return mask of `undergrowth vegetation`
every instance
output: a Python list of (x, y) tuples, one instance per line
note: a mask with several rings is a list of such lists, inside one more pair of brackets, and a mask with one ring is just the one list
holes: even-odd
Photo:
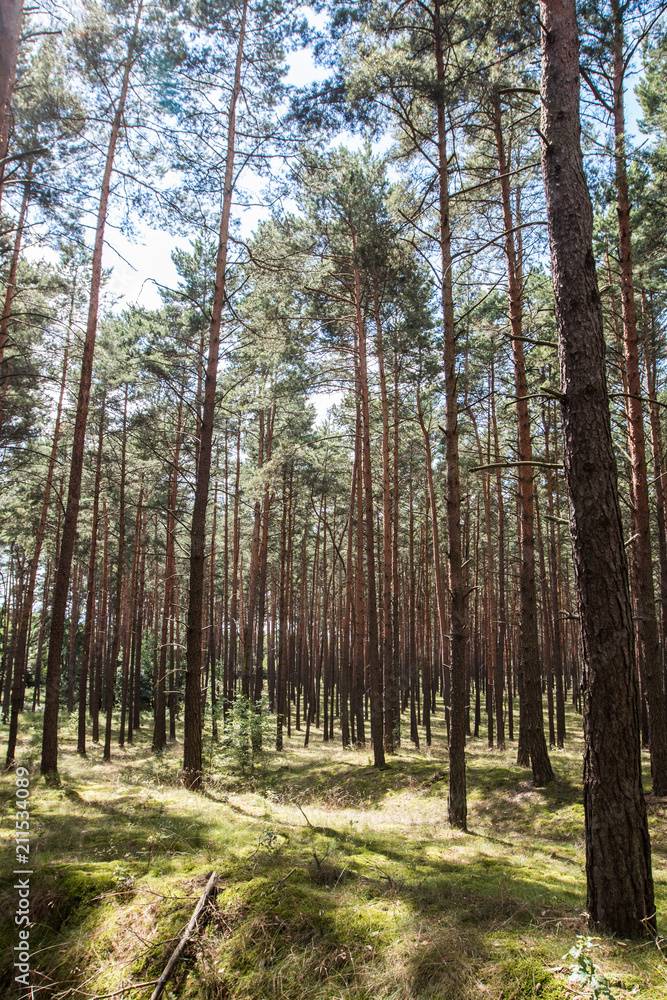
[[(667, 996), (667, 962), (659, 942), (634, 943), (586, 937), (581, 744), (571, 738), (567, 751), (552, 753), (558, 781), (541, 791), (530, 786), (530, 772), (515, 765), (515, 746), (488, 752), (482, 739), (468, 741), (469, 833), (447, 827), (447, 755), (442, 718), (435, 719), (433, 747), (420, 750), (404, 745), (380, 774), (371, 765), (370, 751), (323, 744), (318, 731), (304, 750), (302, 734), (293, 732), (281, 754), (266, 748), (250, 775), (208, 746), (210, 766), (205, 795), (192, 794), (180, 786), (181, 746), (175, 745), (161, 756), (152, 755), (146, 728), (133, 746), (114, 750), (112, 764), (103, 764), (101, 747), (93, 746), (86, 761), (76, 756), (75, 722), (64, 721), (59, 784), (48, 786), (38, 775), (39, 717), (25, 717), (18, 762), (31, 767), (31, 888), (33, 996), (38, 998), (149, 997), (212, 871), (218, 873), (217, 894), (167, 988), (166, 997), (235, 1000), (565, 1000), (575, 997), (662, 1000)], [(649, 799), (659, 929), (667, 930), (666, 805)], [(0, 992), (11, 995), (15, 895), (9, 873), (1, 885)], [(2, 845), (4, 871), (13, 871), (13, 842), (6, 824)], [(1, 783), (5, 817), (11, 813), (12, 775)], [(578, 731), (579, 719), (570, 717), (570, 732)], [(143, 982), (144, 988), (117, 992)]]

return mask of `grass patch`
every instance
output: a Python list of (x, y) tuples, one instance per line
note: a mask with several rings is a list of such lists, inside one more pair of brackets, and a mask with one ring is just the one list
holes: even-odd
[[(345, 750), (313, 733), (308, 749), (295, 732), (282, 753), (269, 752), (261, 768), (245, 777), (221, 768), (208, 773), (205, 795), (193, 795), (178, 784), (182, 750), (177, 743), (160, 756), (151, 755), (147, 726), (132, 746), (114, 750), (111, 764), (103, 763), (101, 748), (93, 746), (85, 762), (75, 754), (75, 724), (64, 719), (59, 785), (49, 786), (37, 774), (40, 717), (24, 716), (18, 758), (32, 767), (31, 890), (34, 997), (93, 997), (157, 979), (189, 918), (211, 870), (218, 872), (218, 894), (169, 986), (169, 997), (234, 1000), (564, 1000), (586, 994), (568, 980), (570, 960), (563, 958), (586, 928), (580, 738), (570, 738), (568, 749), (551, 755), (558, 780), (547, 789), (533, 789), (529, 772), (514, 765), (515, 749), (487, 751), (483, 740), (468, 741), (469, 834), (447, 828), (447, 759), (443, 719), (434, 720), (434, 746), (420, 751), (405, 745), (381, 774), (372, 768), (368, 749)], [(655, 943), (630, 944), (609, 938), (592, 943), (591, 959), (607, 978), (616, 1000), (663, 1000), (667, 993), (667, 963)], [(659, 927), (667, 927), (665, 805), (649, 800)], [(15, 893), (8, 877), (0, 889), (0, 990), (11, 996)], [(14, 869), (12, 831), (6, 829), (0, 848), (5, 871)], [(4, 776), (0, 786), (7, 815), (12, 809), (13, 777)], [(150, 996), (149, 987), (125, 994), (136, 999)], [(581, 720), (569, 716), (569, 731), (577, 732)]]

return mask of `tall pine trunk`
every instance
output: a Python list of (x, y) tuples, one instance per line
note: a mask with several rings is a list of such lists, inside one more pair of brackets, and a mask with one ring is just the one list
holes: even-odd
[(48, 467), (40, 517), (32, 560), (30, 564), (28, 582), (18, 636), (14, 681), (6, 762), (6, 768), (10, 767), (14, 761), (18, 728), (18, 716), (23, 696), (23, 677), (28, 654), (28, 634), (32, 611), (39, 561), (44, 540), (59, 441), (67, 376), (70, 338), (74, 304), (74, 291), (73, 289), (64, 355), (59, 396), (52, 444)]
[(639, 698), (626, 553), (624, 548), (606, 382), (602, 314), (592, 248), (592, 210), (582, 164), (579, 109), (579, 50), (574, 0), (541, 0), (542, 92), (542, 158), (558, 332), (566, 477), (570, 498), (570, 517), (584, 658), (584, 802), (586, 843), (587, 907), (592, 926), (624, 936), (645, 936), (655, 930), (655, 913), (647, 816), (641, 778)]
[(624, 87), (625, 65), (623, 51), (624, 36), (621, 4), (613, 0), (612, 5), (614, 20), (614, 100), (615, 164), (619, 249), (619, 262), (623, 325), (623, 342), (628, 389), (627, 405), (634, 500), (634, 543), (636, 567), (636, 599), (639, 637), (643, 655), (643, 679), (648, 717), (653, 793), (658, 796), (667, 796), (667, 719), (662, 678), (660, 644), (656, 614), (651, 545), (650, 515), (639, 361), (638, 336), (634, 289), (631, 240), (630, 207), (626, 162), (624, 107)]
[(362, 420), (362, 469), (366, 554), (367, 622), (368, 628), (369, 670), (371, 705), (371, 735), (373, 743), (374, 767), (381, 768), (385, 767), (382, 698), (382, 681), (379, 654), (379, 639), (375, 560), (375, 548), (370, 436), (370, 417), (365, 324), (362, 317), (361, 306), (360, 273), (356, 261), (356, 232), (351, 225), (352, 248), (355, 259), (354, 274), (355, 306), (358, 340)]
[(458, 401), (456, 363), (456, 335), (454, 317), (448, 175), (447, 139), (444, 98), (445, 75), (443, 45), (444, 38), (440, 0), (434, 0), (435, 61), (439, 95), (436, 102), (439, 197), (439, 226), (442, 279), (441, 291), (444, 332), (446, 484), (450, 604), (451, 708), (450, 718), (448, 818), (451, 825), (465, 830), (467, 825), (467, 807), (465, 761), (466, 689), (465, 651), (466, 647), (466, 598), (462, 567), (461, 528), (461, 496), (458, 439)]
[(124, 113), (144, 0), (139, 0), (133, 31), (128, 47), (121, 89), (111, 131), (100, 197), (93, 254), (90, 297), (73, 437), (67, 504), (56, 573), (47, 664), (41, 767), (42, 774), (56, 773), (58, 756), (58, 719), (61, 655), (63, 641), (68, 588), (79, 512), (84, 456), (84, 447), (89, 405), (101, 283), (104, 238), (114, 159)]
[(15, 83), (23, 12), (24, 0), (0, 0), (0, 204), (2, 199), (6, 156), (7, 158), (12, 121), (11, 106)]
[(208, 353), (201, 423), (201, 433), (190, 541), (190, 569), (187, 619), (183, 778), (185, 786), (198, 791), (202, 786), (202, 728), (201, 724), (202, 620), (203, 610), (206, 519), (212, 452), (212, 443), (222, 310), (224, 306), (229, 228), (234, 182), (234, 167), (236, 124), (236, 108), (241, 89), (241, 75), (248, 3), (244, 1), (240, 25), (234, 82), (228, 113), (226, 162), (223, 201), (213, 300), (209, 333)]
[(519, 645), (520, 711), (519, 764), (528, 763), (522, 759), (524, 746), (531, 764), (534, 784), (540, 788), (554, 778), (545, 740), (543, 724), (540, 659), (538, 636), (536, 583), (535, 575), (534, 499), (531, 432), (522, 327), (523, 295), (520, 260), (517, 256), (514, 238), (514, 220), (511, 207), (509, 177), (502, 130), (500, 98), (497, 93), (494, 98), (494, 129), (500, 181), (508, 281), (510, 321), (516, 392), (521, 555), (520, 570), (520, 622)]

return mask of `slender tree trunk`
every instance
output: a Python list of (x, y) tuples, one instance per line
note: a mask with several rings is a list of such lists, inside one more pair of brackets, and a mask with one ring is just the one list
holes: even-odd
[(379, 298), (377, 272), (373, 273), (374, 311), (377, 336), (377, 353), (379, 370), (382, 420), (382, 606), (383, 614), (382, 647), (383, 698), (384, 704), (384, 730), (385, 752), (390, 754), (394, 753), (394, 735), (395, 723), (393, 715), (395, 702), (393, 656), (392, 585), (392, 502), (389, 432), (389, 409), (384, 360), (384, 350)]
[(446, 635), (446, 604), (447, 598), (445, 581), (440, 554), (439, 529), (432, 465), (432, 458), (430, 442), (430, 436), (424, 421), (418, 391), (417, 396), (417, 407), (418, 417), (424, 438), (426, 453), (426, 477), (427, 491), (431, 521), (431, 525), (434, 571), (438, 620), (441, 636)]
[[(2, 373), (5, 348), (8, 336), (14, 298), (16, 290), (16, 286), (21, 247), (30, 194), (30, 180), (32, 172), (32, 163), (31, 161), (24, 183), (24, 191), (16, 231), (14, 245), (7, 282), (2, 316), (0, 322), (0, 377)], [(1, 190), (2, 165), (0, 163), (0, 198)], [(2, 409), (0, 409), (0, 425), (3, 418)], [(69, 342), (69, 333), (70, 327), (68, 327), (68, 344)]]
[(28, 633), (34, 598), (39, 561), (44, 540), (59, 441), (68, 367), (69, 348), (74, 306), (74, 289), (71, 300), (58, 403), (52, 444), (48, 467), (40, 517), (32, 560), (30, 564), (27, 590), (19, 632), (15, 670), (15, 684), (16, 690), (12, 697), (12, 709), (9, 728), (6, 767), (10, 768), (14, 760), (18, 725), (18, 711), (22, 699), (23, 677), (28, 654), (27, 643)]
[[(530, 757), (534, 784), (540, 788), (554, 778), (544, 735), (542, 707), (541, 677), (537, 620), (537, 603), (535, 574), (534, 499), (531, 434), (522, 327), (523, 294), (520, 262), (517, 257), (514, 238), (514, 221), (511, 208), (509, 177), (502, 130), (500, 99), (496, 93), (494, 101), (494, 125), (503, 212), (509, 295), (509, 306), (517, 404), (518, 471), (521, 518), (521, 556), (520, 589), (521, 600), (519, 662), (520, 680), (522, 688), (521, 717), (525, 726), (526, 748)], [(521, 754), (522, 735), (520, 731), (519, 745)]]
[[(365, 746), (365, 726), (364, 709), (365, 687), (365, 659), (366, 633), (364, 609), (364, 526), (362, 462), (363, 462), (362, 423), (360, 399), (361, 391), (357, 361), (355, 372), (358, 389), (356, 397), (355, 448), (355, 467), (357, 475), (356, 498), (357, 503), (356, 516), (356, 558), (354, 624), (354, 705), (356, 732), (356, 742), (358, 746)], [(358, 335), (355, 339), (356, 353), (358, 358)]]
[(662, 434), (656, 391), (655, 368), (655, 344), (649, 344), (649, 309), (644, 288), (642, 290), (642, 301), (643, 333), (645, 366), (649, 404), (652, 448), (656, 495), (656, 524), (657, 528), (660, 575), (661, 636), (663, 675), (663, 682), (667, 668), (667, 521), (665, 514), (667, 509), (666, 481), (664, 468)]
[(70, 628), (67, 685), (67, 710), (69, 715), (73, 712), (74, 702), (74, 674), (76, 662), (76, 639), (78, 630), (80, 610), (79, 579), (79, 566), (75, 564), (72, 580), (72, 595), (70, 617)]
[(116, 573), (114, 621), (111, 649), (110, 667), (107, 678), (105, 738), (103, 760), (111, 761), (111, 743), (115, 685), (120, 647), (122, 627), (122, 616), (124, 588), (125, 505), (126, 456), (127, 436), (127, 417), (128, 385), (126, 381), (124, 396), (123, 426), (122, 431), (119, 507), (118, 554)]
[(103, 529), (103, 552), (101, 598), (99, 613), (98, 658), (97, 680), (95, 696), (95, 714), (93, 722), (93, 738), (95, 742), (99, 742), (99, 711), (105, 706), (100, 704), (102, 690), (108, 697), (108, 673), (110, 669), (110, 662), (107, 637), (108, 633), (108, 605), (109, 571), (108, 549), (109, 535), (108, 515), (106, 501), (103, 497), (103, 513), (102, 517)]
[[(257, 704), (262, 698), (264, 662), (264, 639), (266, 612), (266, 599), (268, 552), (270, 509), (273, 497), (267, 481), (264, 493), (262, 531), (260, 550), (260, 561), (258, 595), (258, 621), (254, 700)], [(266, 461), (270, 463), (272, 452), (272, 439), (276, 408), (274, 403), (269, 419), (266, 435)]]
[(584, 657), (584, 803), (586, 839), (587, 907), (592, 926), (623, 936), (645, 936), (656, 930), (648, 825), (641, 778), (639, 701), (627, 567), (622, 530), (605, 373), (602, 316), (592, 248), (592, 210), (582, 166), (579, 111), (579, 51), (574, 0), (541, 0), (542, 90), (542, 156), (559, 344), (566, 479), (570, 496), (570, 516)]
[[(257, 498), (254, 508), (254, 521), (251, 547), (247, 599), (247, 619), (244, 646), (244, 655), (242, 675), (242, 693), (245, 698), (251, 698), (254, 692), (253, 677), (253, 646), (255, 614), (258, 592), (262, 522), (262, 505), (261, 500)], [(262, 467), (263, 463), (265, 428), (265, 417), (263, 407), (259, 413), (258, 469)]]
[(232, 589), (229, 633), (230, 631), (229, 645), (228, 686), (227, 699), (230, 706), (234, 700), (235, 676), (237, 661), (237, 651), (239, 627), (238, 618), (239, 557), (240, 553), (240, 535), (239, 512), (240, 486), (240, 474), (241, 420), (239, 415), (237, 435), (233, 522)]
[(139, 0), (132, 36), (129, 43), (121, 90), (111, 131), (101, 191), (92, 264), (91, 288), (72, 447), (72, 453), (66, 512), (56, 574), (47, 665), (41, 768), (43, 774), (56, 773), (58, 756), (58, 722), (60, 667), (68, 587), (79, 512), (86, 432), (101, 282), (104, 238), (114, 159), (125, 107), (144, 0)]
[(40, 702), (43, 642), (46, 629), (48, 596), (50, 588), (51, 576), (51, 561), (47, 558), (42, 599), (42, 607), (40, 617), (40, 622), (35, 673), (35, 680), (32, 709), (33, 713)]
[(631, 246), (630, 207), (626, 165), (624, 106), (624, 37), (622, 8), (618, 0), (612, 0), (614, 23), (614, 105), (615, 161), (619, 247), (620, 280), (622, 301), (625, 364), (628, 384), (627, 404), (635, 513), (635, 538), (638, 629), (643, 655), (645, 693), (648, 717), (653, 793), (658, 796), (667, 796), (667, 718), (662, 678), (660, 645), (656, 615), (652, 561), (649, 500), (641, 394), (641, 385)]
[(125, 617), (125, 634), (123, 642), (121, 716), (119, 732), (119, 746), (125, 746), (125, 724), (128, 723), (128, 741), (131, 742), (132, 724), (132, 703), (133, 697), (131, 664), (135, 646), (131, 639), (136, 640), (136, 621), (139, 580), (139, 569), (141, 553), (141, 535), (143, 492), (143, 476), (139, 496), (135, 520), (132, 565)]
[(392, 511), (393, 518), (392, 535), (392, 610), (393, 661), (392, 672), (394, 737), (393, 742), (395, 750), (400, 746), (401, 723), (400, 698), (400, 618), (399, 595), (399, 549), (398, 540), (399, 518), (399, 409), (398, 355), (396, 347), (394, 353), (394, 395), (393, 458)]
[[(7, 603), (7, 613), (8, 617), (7, 628), (10, 638), (8, 647), (6, 633), (4, 646), (6, 653), (5, 675), (3, 680), (2, 703), (2, 722), (6, 723), (9, 717), (10, 703), (12, 691), (12, 682), (17, 641), (18, 628), (21, 606), (22, 582), (17, 566), (18, 559), (15, 551), (13, 551), (10, 563), (10, 570), (9, 593), (13, 599), (11, 611), (9, 607), (9, 597)], [(11, 630), (8, 624), (11, 617)]]
[(215, 485), (209, 568), (209, 611), (208, 615), (209, 629), (208, 641), (210, 662), (211, 708), (212, 738), (214, 742), (218, 742), (217, 709), (217, 681), (216, 676), (217, 644), (215, 614), (215, 570), (218, 494), (218, 481)]
[[(167, 655), (169, 646), (170, 626), (173, 616), (174, 595), (176, 587), (176, 567), (175, 556), (176, 514), (178, 499), (178, 487), (180, 452), (181, 447), (185, 383), (182, 382), (180, 392), (174, 453), (168, 492), (166, 530), (164, 598), (160, 645), (157, 661), (157, 673), (154, 691), (154, 728), (152, 746), (153, 752), (160, 753), (167, 745), (166, 724), (167, 694)], [(171, 692), (174, 687), (173, 678), (169, 686), (170, 727), (173, 723), (175, 710), (174, 697)]]
[(287, 465), (283, 470), (283, 487), (279, 561), (280, 565), (280, 585), (278, 601), (279, 607), (278, 611), (279, 619), (278, 623), (279, 635), (278, 662), (276, 700), (276, 750), (281, 751), (283, 748), (285, 719), (287, 708), (287, 600), (286, 596), (288, 513), (289, 506), (287, 488)]
[[(505, 518), (498, 430), (495, 406), (495, 367), (492, 360), (491, 371), (491, 396), (490, 403), (494, 442), (494, 461), (496, 465), (497, 531), (498, 547), (498, 624), (496, 665), (497, 669), (494, 687), (496, 700), (496, 717), (497, 743), (499, 747), (504, 746), (503, 696), (506, 636), (507, 631), (506, 614), (505, 573), (505, 547), (504, 530)], [(513, 713), (512, 690), (510, 671), (510, 661), (508, 656), (507, 661), (508, 678), (507, 689), (507, 718), (509, 739), (513, 740)]]
[(340, 717), (342, 745), (347, 748), (351, 742), (349, 701), (352, 684), (351, 636), (354, 595), (353, 564), (354, 515), (357, 472), (357, 458), (355, 454), (351, 480), (350, 497), (348, 512), (346, 559), (345, 568), (345, 598), (342, 622), (342, 636), (340, 666)]
[(415, 701), (418, 668), (417, 657), (416, 625), (417, 609), (417, 587), (415, 569), (414, 520), (413, 469), (413, 456), (411, 447), (410, 458), (408, 496), (409, 518), (409, 582), (407, 643), (408, 651), (408, 673), (410, 716), (410, 735), (415, 747), (419, 749), (419, 737), (416, 699)]
[[(553, 650), (556, 686), (556, 744), (559, 749), (564, 748), (565, 732), (565, 696), (563, 680), (563, 659), (561, 609), (559, 597), (559, 561), (556, 544), (556, 518), (558, 514), (558, 506), (554, 504), (554, 479), (551, 468), (546, 470), (550, 526), (549, 531), (549, 554), (551, 605), (554, 643)], [(548, 467), (551, 462), (551, 455), (549, 442), (550, 428), (546, 415), (547, 410), (543, 407), (543, 415), (545, 450), (545, 461)]]
[(465, 668), (466, 633), (465, 592), (462, 569), (461, 542), (461, 498), (458, 441), (458, 399), (456, 365), (456, 334), (454, 320), (448, 178), (447, 140), (444, 99), (445, 77), (443, 45), (444, 33), (441, 21), (441, 1), (434, 1), (435, 62), (439, 93), (436, 104), (438, 148), (439, 222), (442, 277), (442, 301), (444, 332), (446, 484), (450, 602), (451, 712), (449, 751), (449, 781), (448, 814), (450, 825), (465, 830), (467, 825), (467, 807), (465, 761), (466, 673)]
[[(381, 769), (385, 767), (382, 700), (382, 683), (378, 644), (379, 640), (376, 587), (374, 525), (370, 441), (370, 419), (365, 326), (361, 311), (361, 294), (359, 269), (355, 262), (354, 272), (356, 320), (357, 324), (359, 357), (359, 375), (361, 391), (362, 431), (362, 467), (366, 546), (366, 592), (369, 654), (369, 668), (371, 695), (371, 733), (373, 744), (374, 766)], [(355, 229), (351, 224), (352, 247), (355, 260), (357, 253)]]
[(15, 83), (22, 21), (24, 4), (23, 0), (1, 0), (0, 5), (0, 204), (2, 199), (6, 157), (9, 149), (9, 139), (12, 128), (12, 117), (11, 106)]
[(231, 625), (229, 615), (229, 479), (228, 420), (225, 420), (225, 447), (224, 486), (225, 496), (223, 542), (224, 542), (223, 559), (222, 630), (222, 674), (223, 716), (226, 720), (228, 708), (228, 697), (229, 683), (228, 678)]
[(202, 655), (202, 623), (205, 551), (206, 513), (210, 476), (213, 426), (222, 311), (224, 306), (229, 226), (234, 183), (234, 163), (236, 124), (236, 107), (241, 88), (241, 74), (248, 4), (246, 0), (243, 5), (236, 60), (234, 84), (228, 112), (228, 134), (223, 203), (213, 302), (212, 306), (201, 431), (201, 438), (190, 542), (190, 573), (187, 623), (183, 779), (186, 786), (194, 790), (200, 790), (202, 786), (201, 679)]

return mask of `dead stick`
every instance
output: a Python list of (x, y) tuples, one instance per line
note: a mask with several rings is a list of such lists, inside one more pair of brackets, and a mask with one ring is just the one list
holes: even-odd
[(140, 989), (155, 985), (157, 981), (153, 980), (147, 982), (136, 984), (127, 985), (114, 992), (105, 994), (96, 994), (84, 993), (81, 989), (73, 988), (69, 993), (75, 993), (92, 1000), (107, 1000), (121, 995), (129, 991)]
[(297, 806), (300, 811), (304, 817), (309, 827), (313, 828), (313, 825), (308, 818), (303, 809), (299, 803), (297, 803)]
[(156, 1000), (160, 997), (196, 926), (198, 918), (208, 898), (211, 894), (215, 886), (216, 872), (213, 872), (210, 877), (206, 886), (200, 897), (191, 919), (175, 950), (172, 954), (151, 996), (151, 1000)]

